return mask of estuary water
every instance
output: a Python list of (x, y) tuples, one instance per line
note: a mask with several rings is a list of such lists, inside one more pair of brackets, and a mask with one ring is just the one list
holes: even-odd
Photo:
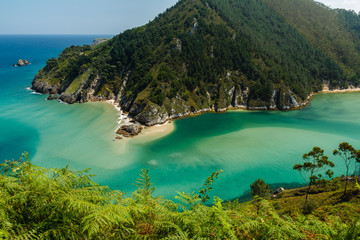
[[(335, 174), (341, 175), (345, 168), (342, 161), (330, 155), (340, 142), (347, 141), (356, 147), (360, 148), (360, 93), (319, 94), (313, 98), (310, 104), (305, 109), (287, 112), (267, 111), (248, 112), (244, 111), (233, 111), (223, 114), (206, 113), (200, 116), (179, 120), (173, 122), (175, 128), (170, 134), (152, 141), (146, 141), (141, 137), (129, 140), (114, 141), (117, 126), (118, 114), (114, 107), (108, 103), (63, 104), (56, 101), (46, 101), (47, 95), (38, 95), (27, 89), (38, 70), (44, 66), (47, 59), (58, 56), (62, 49), (71, 45), (90, 44), (94, 38), (103, 36), (82, 35), (78, 36), (63, 35), (43, 36), (0, 35), (0, 162), (6, 159), (19, 158), (24, 151), (29, 152), (31, 161), (37, 165), (45, 167), (64, 167), (69, 164), (72, 169), (82, 170), (90, 167), (95, 181), (130, 194), (135, 189), (134, 184), (141, 168), (149, 168), (152, 181), (156, 188), (155, 195), (161, 195), (172, 199), (179, 192), (197, 192), (208, 177), (213, 171), (221, 169), (224, 171), (215, 182), (210, 196), (218, 196), (223, 199), (230, 199), (242, 195), (249, 190), (249, 185), (259, 177), (276, 186), (289, 186), (304, 183), (299, 174), (292, 169), (293, 165), (302, 161), (302, 155), (308, 152), (315, 146), (321, 147), (336, 165)], [(10, 67), (20, 58), (29, 60), (32, 64), (24, 67)]]

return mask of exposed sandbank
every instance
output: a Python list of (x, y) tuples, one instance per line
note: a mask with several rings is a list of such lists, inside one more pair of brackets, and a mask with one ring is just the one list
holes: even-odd
[(169, 121), (165, 123), (160, 125), (155, 125), (150, 127), (146, 127), (139, 135), (135, 137), (136, 141), (137, 142), (141, 142), (141, 143), (155, 140), (163, 137), (173, 132), (175, 128), (175, 126), (173, 122), (171, 121)]

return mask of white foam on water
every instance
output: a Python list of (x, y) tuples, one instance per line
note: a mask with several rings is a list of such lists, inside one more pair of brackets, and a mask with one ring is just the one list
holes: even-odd
[(158, 162), (155, 160), (151, 160), (147, 162), (149, 163), (148, 164), (152, 166), (158, 166)]
[(118, 117), (119, 115), (117, 123), (120, 124), (121, 124), (123, 120), (126, 116), (125, 115), (121, 109), (121, 107), (120, 106), (115, 104), (115, 100), (109, 100), (105, 101), (113, 105), (116, 110), (117, 112), (118, 110)]
[(166, 121), (165, 123), (154, 125), (160, 127), (165, 125), (170, 123), (168, 122), (170, 121)]
[(68, 105), (70, 103), (67, 103), (59, 99), (58, 100), (59, 103)]

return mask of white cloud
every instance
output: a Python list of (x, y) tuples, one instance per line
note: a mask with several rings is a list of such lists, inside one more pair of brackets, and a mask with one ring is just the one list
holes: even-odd
[(358, 13), (359, 11), (360, 13), (360, 0), (316, 0), (323, 3), (326, 5), (331, 7), (332, 8), (338, 8), (349, 9), (353, 10)]

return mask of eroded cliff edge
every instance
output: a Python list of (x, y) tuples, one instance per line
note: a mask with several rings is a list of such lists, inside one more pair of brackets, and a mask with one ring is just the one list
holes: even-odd
[[(101, 85), (98, 83), (100, 79), (97, 75), (88, 87), (87, 83), (89, 79), (85, 77), (75, 91), (71, 92), (65, 87), (60, 84), (51, 84), (39, 77), (41, 71), (34, 79), (32, 83), (32, 89), (45, 94), (56, 94), (61, 101), (71, 104), (76, 102), (99, 101), (112, 100), (133, 119), (143, 125), (150, 126), (163, 123), (169, 120), (209, 111), (222, 112), (227, 110), (236, 108), (254, 110), (287, 110), (299, 108), (307, 104), (307, 99), (303, 100), (298, 97), (289, 89), (285, 87), (281, 87), (273, 89), (269, 101), (253, 100), (249, 98), (250, 89), (241, 84), (238, 80), (238, 76), (232, 76), (230, 72), (224, 78), (221, 85), (213, 87), (213, 91), (207, 92), (205, 96), (200, 96), (195, 93), (191, 93), (185, 97), (180, 94), (176, 94), (172, 99), (166, 98), (161, 105), (152, 102), (149, 98), (150, 92), (143, 92), (145, 96), (141, 96), (134, 99), (128, 99), (126, 96), (126, 77), (121, 83), (121, 87), (116, 95), (111, 93), (103, 94), (99, 94)], [(222, 96), (215, 100), (210, 97), (218, 94)]]

